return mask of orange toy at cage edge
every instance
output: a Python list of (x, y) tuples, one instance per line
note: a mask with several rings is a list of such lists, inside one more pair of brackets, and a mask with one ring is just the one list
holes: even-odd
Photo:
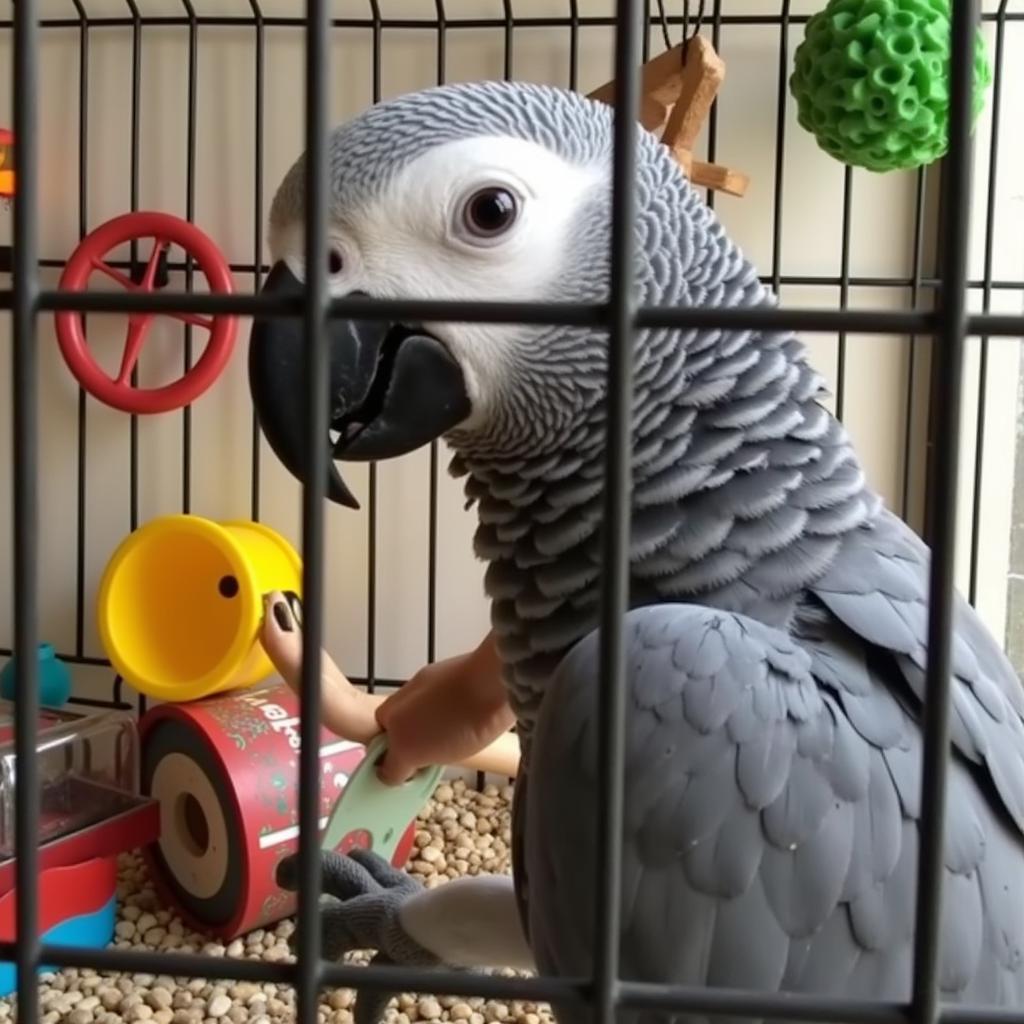
[(14, 147), (14, 136), (12, 130), (0, 128), (0, 198), (5, 203), (9, 204), (15, 194)]

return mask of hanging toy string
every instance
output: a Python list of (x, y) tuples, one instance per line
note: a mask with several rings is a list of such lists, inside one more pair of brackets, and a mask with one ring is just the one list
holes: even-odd
[[(660, 134), (661, 141), (670, 149), (692, 184), (722, 191), (738, 196), (744, 195), (750, 182), (747, 176), (726, 166), (695, 160), (692, 151), (695, 141), (708, 117), (725, 73), (725, 66), (710, 40), (701, 35), (707, 6), (706, 0), (699, 0), (694, 18), (690, 0), (682, 0), (682, 41), (673, 45), (665, 0), (657, 0), (657, 7), (665, 48), (661, 54), (645, 61), (642, 68), (642, 98), (640, 120), (646, 129)], [(611, 104), (615, 102), (616, 88), (613, 79), (589, 94), (592, 99)], [(716, 18), (720, 3), (715, 1)]]
[(699, 33), (705, 17), (705, 0), (700, 0), (692, 34), (690, 30), (691, 17), (690, 0), (684, 0), (683, 11), (682, 41), (684, 45), (681, 47), (682, 67), (686, 66), (689, 44)]
[(658, 5), (663, 38), (666, 50), (672, 49), (672, 46), (664, 0), (658, 0)]
[[(691, 14), (690, 0), (684, 0), (682, 23), (682, 40), (685, 44), (698, 34), (704, 21), (706, 0), (700, 0), (692, 34), (690, 30)], [(660, 21), (665, 48), (669, 50), (673, 47), (664, 0), (658, 0), (658, 6)], [(685, 47), (683, 53), (683, 59), (685, 64)]]

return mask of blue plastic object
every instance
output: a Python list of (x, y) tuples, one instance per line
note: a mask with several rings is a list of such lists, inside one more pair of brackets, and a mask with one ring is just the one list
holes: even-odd
[[(41, 705), (49, 707), (59, 707), (66, 703), (71, 694), (72, 684), (70, 671), (66, 665), (56, 654), (54, 647), (48, 643), (40, 643), (37, 654), (38, 662), (39, 700)], [(10, 701), (14, 701), (16, 697), (15, 685), (15, 666), (16, 658), (12, 657), (0, 671), (0, 696)]]
[[(116, 897), (111, 897), (104, 905), (94, 912), (67, 918), (41, 935), (41, 941), (49, 945), (85, 948), (103, 948), (113, 939), (116, 921)], [(15, 992), (17, 985), (16, 964), (4, 961), (0, 965), (0, 998), (7, 997)], [(39, 973), (58, 970), (54, 965), (40, 965)]]

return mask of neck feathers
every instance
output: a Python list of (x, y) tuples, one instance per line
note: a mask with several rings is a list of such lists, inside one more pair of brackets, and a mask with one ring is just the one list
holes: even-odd
[[(880, 503), (866, 488), (864, 475), (843, 428), (822, 405), (823, 382), (807, 363), (803, 347), (792, 334), (745, 331), (656, 329), (640, 332), (635, 342), (630, 553), (631, 606), (680, 600), (742, 612), (785, 629), (805, 590), (826, 571), (846, 536), (877, 514)], [(571, 426), (530, 456), (521, 445), (494, 445), (494, 439), (453, 438), (453, 473), (467, 475), (466, 494), (478, 506), (477, 555), (489, 563), (485, 583), (509, 689), (528, 751), (530, 727), (549, 675), (568, 649), (599, 624), (605, 420), (604, 374), (569, 354), (605, 357), (604, 340), (566, 331), (557, 367), (577, 366), (571, 380), (582, 381)], [(769, 306), (774, 301), (752, 267), (661, 146), (639, 165), (637, 179), (639, 283), (644, 303), (740, 307)], [(535, 415), (546, 405), (539, 382), (532, 387)], [(546, 346), (535, 349), (541, 365)]]
[[(823, 384), (792, 335), (710, 332), (692, 337), (668, 331), (648, 333), (635, 377), (631, 543), (631, 606), (671, 601), (695, 602), (742, 612), (785, 628), (802, 593), (829, 567), (846, 534), (870, 520), (879, 509), (843, 428), (820, 403)], [(456, 455), (451, 472), (467, 476), (466, 495), (479, 508), (475, 553), (489, 563), (484, 586), (492, 602), (492, 617), (521, 731), (528, 735), (547, 677), (566, 651), (599, 623), (604, 447), (603, 406), (578, 432), (573, 444), (534, 458)]]

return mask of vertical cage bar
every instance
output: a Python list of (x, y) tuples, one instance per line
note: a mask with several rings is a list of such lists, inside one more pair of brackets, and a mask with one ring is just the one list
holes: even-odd
[(300, 696), (301, 706), (299, 774), (299, 891), (297, 929), (298, 936), (297, 1017), (299, 1024), (316, 1024), (318, 989), (321, 975), (319, 902), (322, 885), (319, 854), (319, 756), (321, 655), (324, 615), (324, 509), (328, 460), (328, 369), (325, 331), (328, 298), (326, 217), (327, 201), (327, 57), (329, 21), (327, 0), (307, 0), (305, 105), (306, 150), (304, 191), (305, 249), (304, 330), (306, 340), (305, 385), (308, 416), (306, 423), (307, 476), (302, 491), (302, 543), (304, 610)]
[(15, 173), (18, 189), (13, 218), (12, 382), (13, 430), (13, 530), (14, 592), (18, 598), (13, 602), (16, 700), (15, 705), (15, 754), (18, 762), (15, 795), (17, 1017), (21, 1024), (36, 1024), (39, 1018), (37, 969), (39, 960), (38, 889), (39, 771), (36, 747), (37, 718), (39, 705), (37, 660), (39, 587), (38, 486), (39, 452), (38, 396), (38, 360), (36, 306), (38, 293), (37, 128), (39, 25), (35, 0), (22, 0), (14, 6), (13, 96), (14, 100)]
[[(842, 225), (841, 234), (840, 307), (843, 311), (849, 307), (852, 204), (852, 196), (853, 168), (847, 165), (844, 172)], [(845, 409), (847, 338), (847, 331), (840, 330), (837, 339), (837, 367), (835, 405), (837, 419), (842, 421)]]
[(503, 65), (503, 76), (505, 80), (510, 80), (513, 74), (514, 54), (514, 37), (515, 20), (511, 0), (503, 0), (504, 14)]
[(647, 21), (637, 0), (621, 0), (617, 3), (614, 76), (616, 83), (613, 136), (613, 191), (611, 217), (610, 307), (608, 324), (607, 423), (602, 536), (602, 577), (599, 638), (600, 780), (595, 792), (597, 829), (596, 856), (595, 1021), (614, 1024), (619, 998), (620, 909), (625, 743), (625, 652), (623, 637), (628, 594), (628, 546), (630, 526), (631, 433), (633, 386), (634, 286), (635, 177), (640, 86), (641, 24), (647, 36)]
[(935, 402), (944, 413), (938, 420), (928, 485), (929, 506), (932, 510), (931, 562), (928, 617), (928, 648), (925, 686), (921, 834), (918, 871), (912, 1014), (913, 1024), (933, 1024), (939, 1012), (937, 978), (943, 899), (944, 843), (950, 716), (951, 635), (953, 628), (953, 600), (963, 369), (967, 316), (966, 292), (973, 151), (971, 111), (974, 35), (978, 18), (978, 0), (961, 0), (952, 6), (952, 42), (949, 150), (942, 167), (943, 213), (939, 300), (940, 323), (933, 377)]
[[(77, 482), (76, 505), (76, 543), (75, 654), (80, 657), (84, 656), (86, 537), (87, 459), (87, 395), (84, 387), (79, 385), (77, 399), (77, 447), (76, 462)], [(81, 0), (74, 0), (74, 5), (80, 20), (79, 31), (79, 109), (78, 128), (79, 158), (78, 173), (79, 241), (87, 234), (88, 168), (88, 113), (89, 37), (87, 16)], [(82, 327), (86, 331), (86, 316), (82, 315)]]
[[(428, 537), (427, 637), (427, 663), (433, 663), (436, 658), (437, 613), (437, 560), (439, 445), (435, 439), (429, 447)], [(444, 0), (435, 0), (437, 23), (437, 58), (436, 81), (439, 86), (447, 81), (447, 40), (448, 24)]]
[(436, 659), (437, 617), (437, 555), (439, 460), (438, 441), (431, 441), (429, 453), (429, 487), (428, 498), (429, 508), (428, 531), (428, 580), (427, 603), (427, 662), (432, 664)]
[(569, 89), (577, 90), (579, 61), (579, 7), (578, 0), (569, 0), (569, 21), (570, 43), (569, 68)]
[[(990, 313), (993, 287), (993, 270), (996, 206), (999, 161), (1002, 82), (1006, 17), (1008, 0), (1002, 0), (997, 15), (995, 53), (993, 69), (992, 128), (990, 140), (987, 188), (983, 282), (983, 312)], [(980, 349), (975, 456), (973, 484), (968, 599), (973, 606), (977, 600), (982, 504), (982, 491), (986, 437), (986, 407), (989, 343), (989, 336), (981, 336)]]
[[(907, 519), (909, 515), (913, 442), (913, 433), (918, 340), (917, 335), (910, 335), (909, 342), (906, 397), (905, 401), (906, 415), (904, 427), (904, 455), (902, 472), (901, 517)], [(912, 263), (911, 310), (917, 310), (922, 284), (923, 247), (926, 191), (925, 186), (926, 181), (924, 167), (917, 171), (914, 237)]]
[(436, 80), (438, 84), (442, 84), (445, 78), (447, 33), (448, 29), (446, 11), (444, 5), (444, 0), (435, 0), (435, 8), (437, 43), (436, 72)]
[[(249, 0), (255, 28), (254, 139), (254, 249), (253, 259), (254, 271), (254, 291), (258, 293), (262, 285), (263, 247), (263, 188), (265, 81), (265, 29), (262, 10), (257, 0)], [(254, 408), (251, 421), (251, 488), (250, 503), (252, 520), (258, 522), (260, 515), (260, 471), (261, 431), (256, 413)]]
[[(718, 117), (719, 105), (717, 101), (711, 107), (708, 122), (708, 161), (713, 164), (717, 158), (718, 128)], [(721, 0), (715, 0), (713, 11), (712, 34), (712, 44), (716, 51), (721, 53), (721, 23), (722, 19)], [(710, 209), (715, 209), (716, 195), (716, 190), (708, 188), (705, 195), (705, 200)]]
[[(141, 40), (142, 22), (140, 13), (134, 0), (126, 0), (133, 21), (132, 36), (132, 49), (130, 133), (130, 211), (137, 211), (139, 207), (140, 121), (141, 63)], [(129, 416), (130, 442), (130, 496), (129, 523), (130, 531), (134, 531), (139, 524), (139, 458), (138, 415), (132, 412)], [(130, 243), (130, 262), (132, 270), (136, 269), (138, 257), (138, 242), (133, 239)], [(139, 370), (137, 362), (131, 373), (132, 386), (137, 387)], [(145, 698), (140, 695), (139, 704), (140, 714), (145, 704)]]
[[(372, 460), (368, 469), (368, 517), (367, 532), (368, 553), (367, 576), (367, 648), (366, 663), (367, 689), (370, 694), (376, 691), (376, 650), (377, 594), (378, 516), (378, 463)], [(372, 20), (372, 104), (379, 104), (382, 93), (382, 18), (378, 0), (369, 0)]]
[[(182, 0), (189, 22), (187, 94), (186, 187), (186, 218), (190, 223), (195, 219), (196, 124), (198, 36), (196, 13), (191, 0)], [(192, 443), (192, 408), (189, 402), (182, 411), (182, 511), (187, 514), (191, 509)], [(183, 373), (187, 374), (191, 368), (193, 360), (193, 326), (186, 322), (184, 329)], [(192, 290), (194, 275), (193, 256), (185, 252), (185, 285), (187, 292)]]
[[(130, 140), (130, 208), (133, 212), (139, 209), (141, 90), (142, 18), (135, 0), (125, 0), (133, 18), (132, 39), (131, 125)], [(138, 414), (130, 413), (130, 531), (134, 531), (139, 525), (139, 424)], [(133, 239), (130, 244), (130, 259), (132, 272), (136, 270), (138, 257), (138, 243)], [(138, 693), (137, 698), (137, 711), (140, 716), (145, 713), (148, 702), (145, 693)], [(139, 381), (139, 365), (137, 361), (131, 372), (131, 386), (136, 387)]]
[(776, 148), (774, 167), (773, 226), (772, 243), (772, 265), (771, 276), (773, 290), (778, 297), (781, 286), (784, 167), (787, 86), (789, 73), (788, 62), (788, 40), (790, 9), (790, 0), (783, 0), (780, 16), (779, 41), (779, 59), (777, 97)]

